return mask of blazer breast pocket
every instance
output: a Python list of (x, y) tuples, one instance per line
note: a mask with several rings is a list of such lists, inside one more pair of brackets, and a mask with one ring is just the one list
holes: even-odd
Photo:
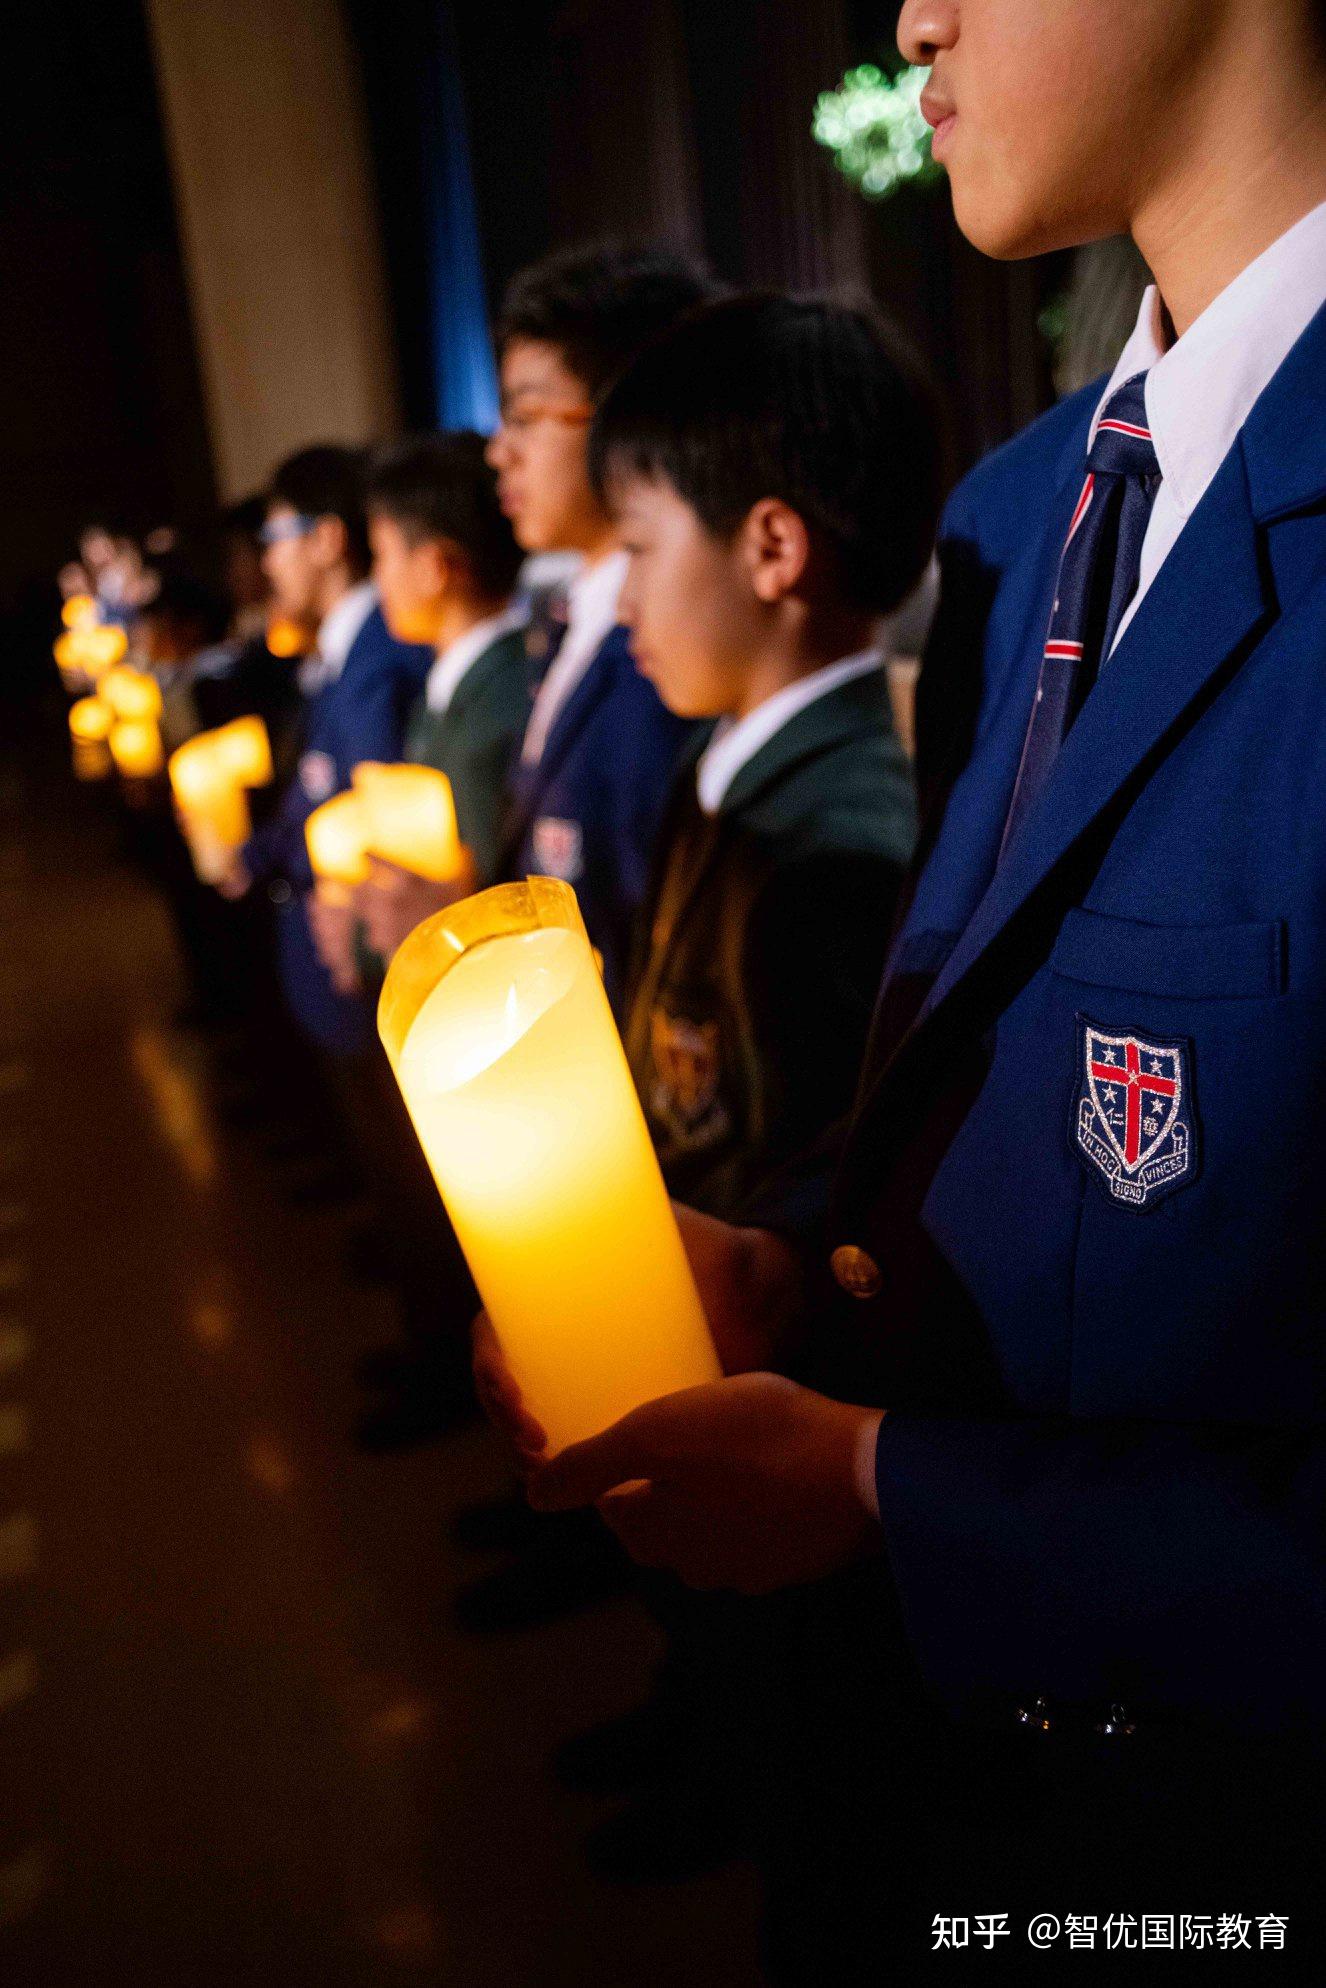
[(1285, 992), (1287, 957), (1286, 930), (1282, 920), (1206, 926), (1153, 925), (1076, 908), (1067, 914), (1050, 958), (1051, 969), (1063, 977), (1097, 987), (1180, 1001), (1224, 1001), (1266, 999)]

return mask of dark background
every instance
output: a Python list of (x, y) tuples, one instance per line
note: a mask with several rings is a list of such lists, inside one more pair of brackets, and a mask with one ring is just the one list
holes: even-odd
[[(1047, 351), (1036, 318), (1066, 277), (1061, 261), (1004, 267), (985, 262), (957, 236), (943, 183), (867, 204), (809, 136), (814, 100), (851, 63), (889, 55), (898, 8), (887, 0), (462, 0), (345, 0), (367, 105), (406, 419), (418, 426), (433, 420), (428, 321), (427, 175), (437, 60), (455, 63), (465, 99), (488, 304), (494, 307), (511, 272), (551, 245), (585, 236), (662, 234), (704, 254), (725, 278), (755, 284), (868, 286), (910, 329), (942, 379), (952, 404), (955, 471), (1021, 425), (1051, 398)], [(0, 610), (7, 683), (46, 665), (55, 571), (82, 521), (108, 512), (134, 530), (202, 518), (214, 501), (212, 467), (151, 55), (139, 0), (65, 0), (57, 7), (26, 7), (32, 32), (9, 37), (0, 118), (0, 417), (7, 501), (0, 543)]]

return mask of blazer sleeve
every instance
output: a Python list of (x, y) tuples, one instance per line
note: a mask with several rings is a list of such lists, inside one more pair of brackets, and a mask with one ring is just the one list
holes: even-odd
[(1319, 1431), (1117, 1421), (935, 1419), (888, 1413), (881, 1426), (876, 1458), (881, 1520), (913, 1646), (929, 1682), (958, 1716), (1007, 1718), (1009, 1705), (1042, 1694), (1054, 1705), (1116, 1701), (1198, 1729), (1283, 1737), (1319, 1726), (1326, 1670), (1326, 1437)]
[(304, 825), (313, 808), (295, 771), (272, 817), (253, 832), (241, 851), (242, 860), (254, 884), (263, 884), (275, 878), (285, 878), (296, 890), (306, 891), (312, 887), (312, 873), (305, 840)]

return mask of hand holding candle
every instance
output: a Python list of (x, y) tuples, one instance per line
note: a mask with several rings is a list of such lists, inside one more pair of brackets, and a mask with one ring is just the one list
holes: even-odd
[(598, 1432), (644, 1401), (719, 1377), (719, 1364), (574, 895), (566, 884), (535, 878), (482, 893), (428, 920), (405, 940), (388, 974), (379, 1006), (379, 1032), (517, 1387), (553, 1450)]

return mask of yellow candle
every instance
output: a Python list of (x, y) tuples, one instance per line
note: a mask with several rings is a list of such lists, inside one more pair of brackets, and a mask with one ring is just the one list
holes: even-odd
[(354, 769), (354, 791), (362, 797), (368, 825), (368, 851), (424, 878), (442, 882), (456, 878), (462, 871), (463, 859), (451, 786), (443, 772), (422, 765), (363, 762)]
[(279, 659), (293, 659), (307, 653), (311, 646), (309, 636), (299, 623), (283, 617), (275, 617), (266, 625), (265, 644), (270, 654)]
[(97, 603), (90, 594), (74, 594), (65, 600), (61, 609), (61, 620), (66, 630), (96, 624), (98, 613)]
[(268, 785), (273, 778), (273, 766), (269, 736), (264, 720), (260, 716), (252, 715), (240, 718), (205, 735), (214, 739), (221, 760), (233, 779), (247, 789)]
[(551, 1450), (598, 1432), (633, 1408), (664, 1393), (719, 1378), (719, 1365), (574, 892), (563, 883), (532, 877), (526, 884), (497, 886), (427, 920), (405, 941), (388, 971), (379, 1006), (379, 1031), (421, 1142), (490, 1318), (528, 1406), (547, 1429)]
[(199, 880), (215, 884), (226, 874), (234, 854), (247, 839), (251, 829), (247, 794), (235, 779), (215, 745), (213, 734), (203, 733), (181, 746), (169, 758), (169, 773), (181, 825)]
[(335, 894), (368, 881), (369, 869), (367, 850), (367, 819), (361, 798), (355, 792), (346, 792), (335, 796), (311, 813), (305, 824), (306, 843), (313, 872), (320, 885), (330, 886)]
[(118, 625), (109, 624), (70, 630), (75, 637), (79, 665), (90, 675), (97, 677), (119, 663), (127, 652), (128, 642), (125, 630)]
[(71, 736), (75, 741), (90, 743), (102, 742), (108, 739), (115, 721), (115, 713), (98, 696), (88, 696), (78, 700), (69, 708), (68, 723)]
[(106, 671), (98, 680), (98, 695), (114, 712), (117, 718), (127, 721), (156, 721), (162, 713), (162, 695), (156, 680), (145, 673), (123, 665), (117, 665)]
[(109, 735), (109, 747), (119, 773), (129, 777), (150, 778), (162, 770), (164, 757), (160, 732), (155, 719), (136, 718), (117, 721)]

